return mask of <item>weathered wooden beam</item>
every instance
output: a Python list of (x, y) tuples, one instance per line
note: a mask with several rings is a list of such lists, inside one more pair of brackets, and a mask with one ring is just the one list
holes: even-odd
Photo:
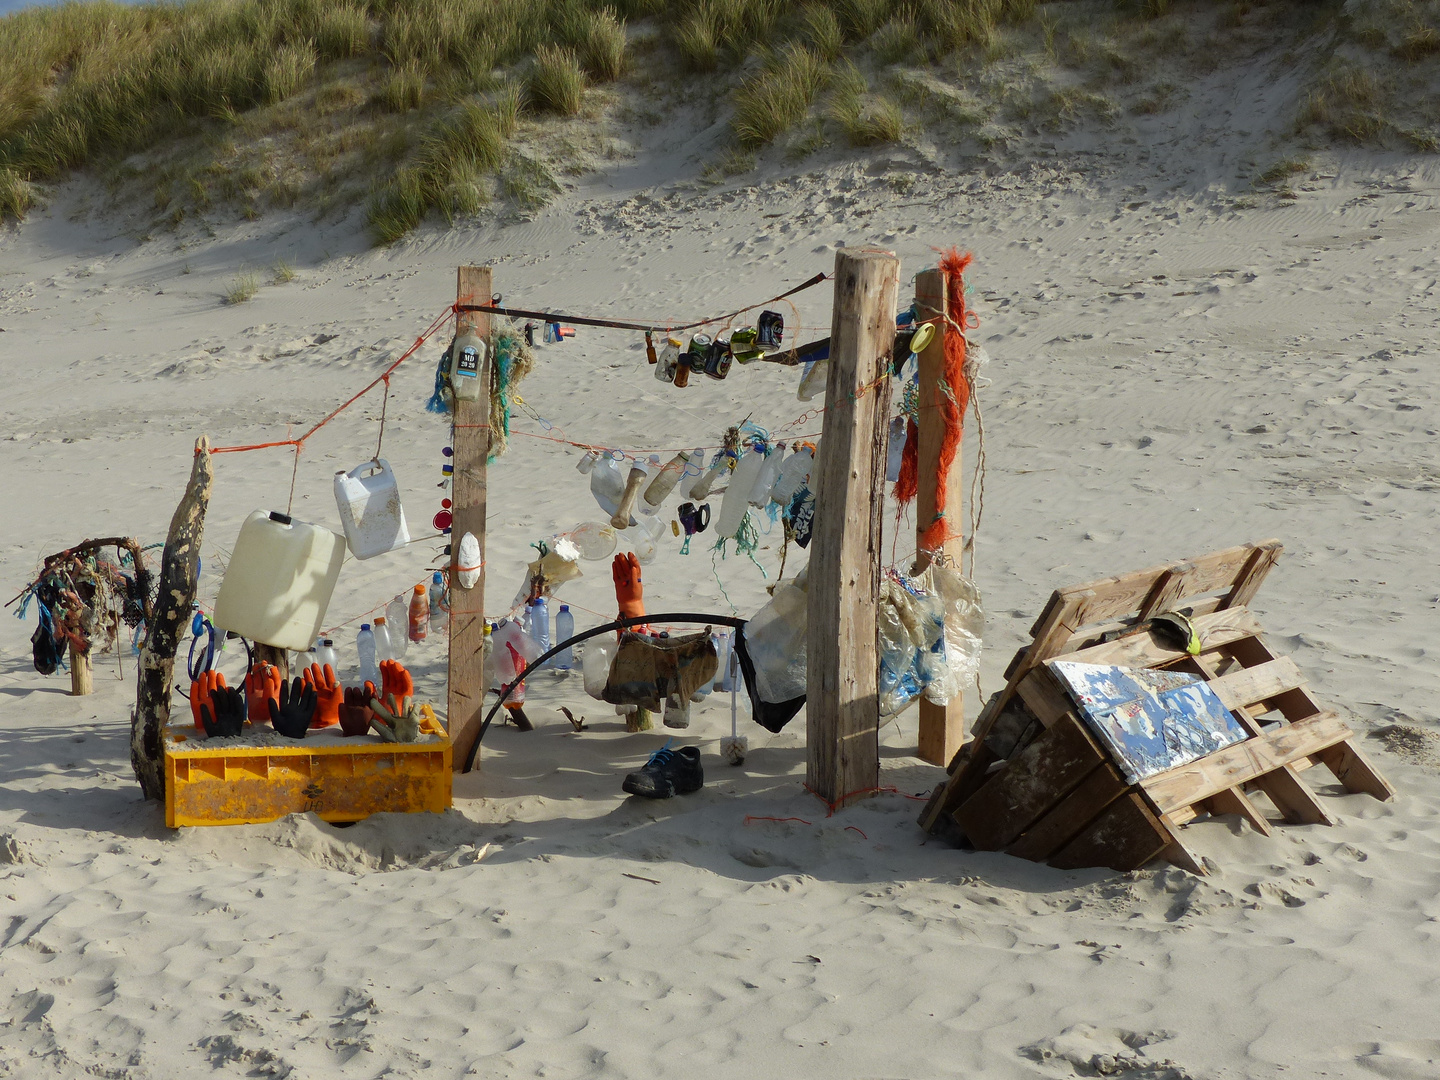
[(146, 798), (164, 800), (162, 731), (169, 718), (174, 660), (182, 637), (188, 627), (196, 594), (201, 545), (213, 478), (208, 439), (202, 436), (196, 444), (191, 476), (171, 521), (161, 561), (158, 594), (139, 656), (136, 706), (131, 718), (131, 764)]
[[(919, 309), (919, 324), (932, 323), (937, 329), (929, 345), (918, 356), (918, 389), (919, 393), (916, 514), (917, 548), (915, 571), (923, 571), (935, 556), (947, 557), (960, 566), (963, 488), (961, 452), (956, 452), (947, 477), (947, 495), (944, 507), (938, 504), (938, 472), (945, 429), (941, 405), (949, 391), (945, 376), (944, 346), (947, 335), (957, 332), (944, 317), (948, 309), (946, 277), (939, 269), (919, 272), (915, 284), (915, 296)], [(938, 705), (923, 697), (919, 700), (918, 729), (918, 757), (932, 764), (947, 766), (963, 743), (964, 725), (963, 693), (958, 693), (946, 706)], [(925, 550), (919, 545), (924, 533), (937, 514), (943, 514), (949, 536), (938, 553)]]
[(883, 490), (890, 388), (887, 370), (893, 344), (900, 261), (882, 251), (837, 252), (831, 344), (823, 436), (815, 468), (816, 512), (809, 567), (807, 709), (807, 779), (810, 789), (834, 806), (877, 787), (879, 775), (878, 730), (879, 719), (877, 609), (882, 559)]
[[(487, 463), (491, 442), (489, 421), (494, 364), (488, 351), (484, 371), (480, 376), (481, 394), (477, 401), (456, 400), (454, 413), (450, 597), (451, 601), (447, 707), (447, 722), (454, 749), (454, 767), (462, 771), (482, 726), (485, 689), (483, 672), (487, 478)], [(493, 294), (493, 274), (490, 266), (461, 266), (457, 274), (457, 302), (461, 304), (490, 304)], [(479, 540), (479, 576), (471, 589), (465, 589), (460, 582), (460, 540), (468, 532)], [(491, 328), (488, 312), (458, 312), (456, 335), (469, 331), (489, 343)]]

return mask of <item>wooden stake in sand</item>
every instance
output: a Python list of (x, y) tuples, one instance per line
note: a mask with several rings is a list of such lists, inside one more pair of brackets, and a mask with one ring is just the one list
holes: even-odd
[(816, 513), (809, 568), (807, 708), (807, 782), (812, 791), (834, 806), (879, 786), (878, 731), (879, 721), (877, 607), (882, 556), (882, 514), (890, 385), (886, 373), (893, 344), (900, 261), (886, 252), (843, 250), (837, 253), (831, 343), (823, 434), (815, 467)]
[(69, 659), (72, 687), (71, 696), (83, 696), (93, 693), (93, 670), (91, 653), (88, 649), (83, 652), (77, 652), (72, 642), (69, 648)]
[[(456, 400), (454, 419), (450, 595), (451, 612), (447, 707), (449, 732), (454, 748), (454, 768), (462, 770), (482, 726), (485, 689), (483, 672), (487, 478), (487, 460), (490, 448), (490, 408), (494, 366), (487, 354), (485, 372), (479, 377), (483, 390), (478, 401)], [(492, 267), (465, 266), (457, 269), (457, 301), (461, 304), (491, 304), (493, 295)], [(463, 588), (458, 578), (460, 542), (465, 533), (472, 533), (479, 542), (478, 577), (471, 589)], [(490, 315), (484, 312), (458, 312), (456, 335), (469, 331), (488, 342), (490, 334)]]
[[(945, 425), (939, 408), (942, 394), (949, 393), (945, 378), (945, 336), (957, 332), (946, 320), (947, 298), (945, 273), (937, 269), (924, 271), (916, 276), (915, 293), (923, 323), (934, 323), (937, 330), (929, 345), (918, 355), (918, 383), (919, 397), (916, 514), (918, 551), (914, 569), (918, 573), (929, 565), (932, 554), (921, 546), (924, 531), (940, 512), (951, 525), (946, 531), (950, 536), (942, 547), (943, 554), (951, 557), (958, 568), (961, 549), (959, 527), (962, 517), (961, 455), (957, 450), (950, 469), (946, 506), (937, 506), (937, 482)], [(922, 696), (919, 702), (918, 755), (924, 760), (943, 767), (949, 763), (963, 742), (963, 696), (958, 694), (946, 706), (937, 705)]]
[(146, 798), (161, 800), (165, 799), (161, 733), (169, 718), (174, 660), (183, 634), (188, 626), (195, 597), (204, 524), (213, 480), (208, 439), (203, 436), (197, 441), (191, 476), (171, 522), (161, 561), (158, 596), (151, 614), (139, 660), (136, 709), (132, 714), (131, 752), (132, 766)]

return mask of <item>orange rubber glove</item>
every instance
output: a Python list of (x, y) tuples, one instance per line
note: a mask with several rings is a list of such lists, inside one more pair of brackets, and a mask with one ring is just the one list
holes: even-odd
[(392, 698), (398, 699), (412, 697), (414, 693), (413, 678), (405, 667), (396, 660), (381, 661), (380, 668), (382, 679), (382, 692), (386, 701)]
[(282, 681), (278, 667), (261, 661), (247, 673), (245, 680), (245, 690), (247, 705), (247, 715), (252, 725), (270, 722), (269, 701), (274, 700), (278, 706), (279, 692)]
[(216, 711), (211, 697), (216, 688), (228, 688), (223, 674), (213, 670), (202, 673), (199, 679), (191, 683), (190, 702), (196, 732), (204, 730), (199, 711), (202, 705), (209, 706), (213, 717)]
[(326, 664), (322, 669), (319, 664), (313, 664), (304, 672), (304, 681), (316, 690), (317, 700), (315, 715), (311, 723), (311, 728), (322, 728), (336, 725), (339, 721), (339, 708), (343, 701), (344, 689), (337, 681), (332, 665)]
[(612, 573), (620, 618), (636, 618), (645, 616), (640, 564), (634, 552), (617, 554), (612, 562)]

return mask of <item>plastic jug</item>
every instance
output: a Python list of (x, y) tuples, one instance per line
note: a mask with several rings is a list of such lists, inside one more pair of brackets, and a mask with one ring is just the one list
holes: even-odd
[(306, 650), (318, 637), (345, 556), (345, 538), (327, 528), (294, 520), (284, 513), (256, 511), (247, 518), (241, 528), (217, 598), (212, 621), (216, 626), (256, 642), (294, 651)]
[[(497, 625), (491, 636), (495, 679), (503, 686), (515, 681), (524, 670), (525, 666), (538, 657), (533, 640), (524, 633), (518, 621), (510, 620)], [(523, 702), (523, 684), (506, 700), (518, 703)]]
[(378, 669), (376, 643), (370, 624), (363, 623), (357, 635), (356, 643), (359, 660), (359, 682), (362, 688), (366, 681), (373, 683), (378, 694), (382, 684)]
[(419, 642), (425, 640), (428, 635), (428, 624), (430, 605), (427, 599), (425, 585), (421, 583), (414, 586), (408, 610), (408, 637), (411, 642)]
[[(562, 604), (556, 617), (555, 623), (557, 644), (574, 636), (575, 630), (575, 623), (574, 618), (567, 605)], [(574, 667), (573, 647), (566, 647), (563, 651), (557, 654), (553, 661), (555, 667), (562, 670), (568, 670)]]
[(384, 632), (390, 636), (390, 660), (405, 660), (405, 654), (409, 651), (410, 642), (405, 630), (410, 618), (410, 609), (406, 608), (404, 596), (397, 596), (384, 606)]
[(392, 660), (397, 659), (389, 631), (389, 627), (385, 616), (377, 616), (372, 626), (372, 633), (375, 643), (376, 655), (379, 661)]
[(476, 401), (480, 399), (486, 372), (485, 362), (487, 353), (486, 343), (472, 332), (468, 330), (456, 337), (451, 347), (452, 358), (450, 376), (452, 390), (457, 400)]
[(375, 458), (347, 472), (341, 471), (335, 474), (333, 485), (343, 529), (351, 551), (360, 560), (369, 559), (408, 544), (410, 540), (400, 499), (397, 481), (387, 461)]

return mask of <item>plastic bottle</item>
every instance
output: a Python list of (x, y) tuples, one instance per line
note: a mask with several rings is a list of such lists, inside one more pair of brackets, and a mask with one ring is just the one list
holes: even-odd
[(738, 669), (738, 665), (735, 661), (735, 634), (733, 630), (726, 636), (726, 651), (725, 660), (722, 669), (723, 675), (717, 688), (723, 692), (729, 692), (735, 688), (735, 674)]
[(771, 492), (771, 499), (783, 506), (788, 506), (795, 493), (807, 480), (814, 461), (815, 447), (808, 445), (802, 445), (785, 461), (781, 468), (779, 477)]
[[(409, 617), (409, 609), (406, 598), (397, 595), (387, 606), (384, 615), (384, 621), (389, 639), (391, 659), (403, 660), (408, 650), (408, 640), (407, 629)], [(380, 621), (377, 617), (376, 622)]]
[(477, 401), (481, 394), (481, 385), (487, 350), (486, 343), (469, 330), (456, 337), (451, 347), (450, 383), (455, 397), (460, 400)]
[(359, 682), (361, 686), (367, 681), (372, 682), (378, 689), (381, 685), (377, 662), (377, 647), (376, 640), (369, 623), (363, 623), (357, 635), (356, 644), (359, 661)]
[(377, 616), (372, 625), (372, 633), (375, 643), (377, 660), (382, 661), (396, 659), (394, 652), (387, 621), (384, 616)]
[(669, 461), (650, 482), (644, 491), (644, 501), (654, 508), (661, 505), (678, 483), (691, 459), (689, 451), (682, 451)]
[(432, 632), (439, 633), (444, 629), (447, 614), (444, 597), (444, 584), (443, 575), (438, 571), (433, 574), (429, 599), (429, 627)]
[(589, 451), (581, 457), (576, 466), (577, 470), (582, 474), (589, 474), (599, 459), (599, 455), (593, 451)]
[(724, 690), (723, 684), (728, 663), (729, 640), (726, 634), (717, 631), (712, 633), (711, 637), (717, 652), (717, 666), (716, 673), (712, 681), (712, 688), (717, 691)]
[(590, 472), (590, 489), (597, 503), (605, 512), (607, 516), (615, 513), (624, 494), (628, 472), (622, 473), (619, 464), (608, 455), (597, 459)]
[(530, 635), (536, 647), (536, 657), (542, 655), (551, 648), (550, 625), (550, 619), (547, 600), (543, 597), (538, 597), (530, 602), (531, 619), (530, 624)]
[(765, 465), (766, 457), (762, 451), (752, 448), (740, 461), (732, 474), (729, 486), (725, 494), (715, 528), (717, 538), (734, 537), (741, 528), (748, 510), (748, 496)]
[(670, 335), (659, 353), (655, 374), (655, 378), (659, 381), (673, 383), (677, 371), (679, 359), (679, 353), (683, 343), (682, 339)]
[(907, 425), (905, 416), (896, 416), (891, 419), (888, 428), (886, 482), (893, 483), (898, 480), (903, 460), (903, 455), (907, 438)]
[[(568, 605), (562, 604), (556, 616), (555, 623), (556, 643), (563, 642), (574, 636), (575, 630), (575, 622)], [(557, 654), (553, 661), (554, 666), (561, 670), (571, 670), (574, 666), (573, 647), (566, 647), (561, 653)]]
[(428, 634), (429, 603), (427, 599), (425, 585), (421, 583), (414, 586), (408, 612), (408, 637), (411, 642), (419, 642), (425, 640)]
[(334, 643), (332, 639), (325, 638), (320, 640), (315, 651), (316, 661), (322, 666), (329, 665), (334, 670), (338, 670), (336, 653), (334, 647)]
[(767, 454), (764, 465), (749, 495), (749, 504), (762, 509), (770, 502), (770, 493), (776, 483), (785, 455), (785, 443), (779, 443)]
[(718, 452), (709, 469), (692, 484), (687, 494), (688, 499), (697, 503), (705, 501), (708, 497), (711, 489), (729, 465), (732, 459), (724, 450)]

